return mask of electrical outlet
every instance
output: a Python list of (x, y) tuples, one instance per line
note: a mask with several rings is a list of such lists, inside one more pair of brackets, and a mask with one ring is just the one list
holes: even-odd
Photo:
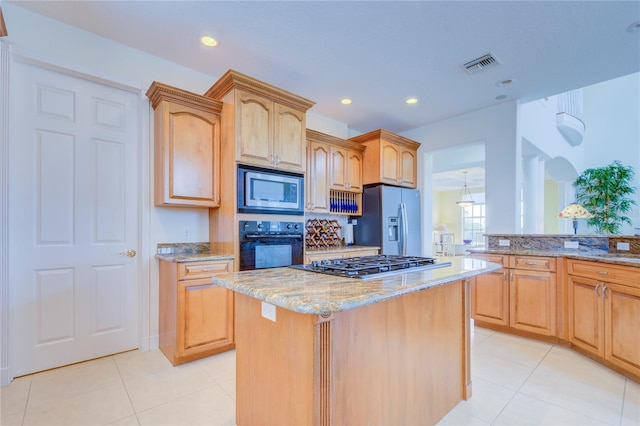
[(185, 228), (184, 231), (184, 238), (186, 241), (190, 241), (191, 237), (191, 230), (189, 228)]
[(627, 242), (617, 242), (616, 249), (622, 251), (629, 251), (630, 249), (630, 244)]
[(498, 243), (499, 246), (503, 246), (506, 247), (510, 246), (510, 240), (499, 240)]
[(569, 249), (578, 249), (579, 247), (579, 242), (575, 241), (565, 241), (564, 244), (564, 248)]

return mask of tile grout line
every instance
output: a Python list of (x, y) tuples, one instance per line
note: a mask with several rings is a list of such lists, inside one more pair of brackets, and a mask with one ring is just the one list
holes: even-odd
[(121, 372), (117, 361), (116, 361), (115, 357), (112, 356), (113, 361), (118, 372), (121, 382), (122, 385), (126, 393), (135, 417), (138, 424), (139, 425), (141, 424), (137, 414), (138, 414), (132, 400), (128, 390)]
[(540, 365), (548, 355), (555, 345), (551, 343), (551, 347), (547, 350), (545, 354), (531, 371), (524, 381), (522, 383), (514, 393), (507, 403), (504, 406), (496, 416), (490, 423), (494, 425), (496, 421), (504, 411), (512, 402), (515, 397), (520, 393), (520, 391), (525, 384), (531, 377), (535, 372)]
[[(566, 407), (564, 407), (555, 403), (543, 400), (525, 393), (519, 392), (529, 379), (535, 372), (540, 365), (549, 354), (553, 348), (554, 348), (558, 345), (553, 343), (551, 347), (547, 352), (538, 364), (516, 392), (516, 394), (520, 394), (525, 396), (561, 409), (566, 411), (586, 417), (595, 421), (596, 422), (602, 422), (602, 420), (595, 418), (590, 415), (575, 411)], [(623, 403), (624, 401), (624, 390), (623, 392)], [(620, 416), (620, 424), (622, 419), (622, 416)], [(626, 380), (625, 382), (625, 389), (626, 387)]]

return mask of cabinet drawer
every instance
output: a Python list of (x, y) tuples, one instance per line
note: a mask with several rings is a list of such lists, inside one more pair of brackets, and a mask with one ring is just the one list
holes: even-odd
[(486, 254), (481, 254), (473, 253), (470, 257), (490, 262), (499, 264), (506, 268), (509, 267), (509, 255)]
[(179, 263), (178, 268), (178, 280), (201, 278), (210, 276), (217, 273), (228, 272), (233, 272), (233, 261), (229, 260), (224, 260), (222, 261), (213, 261), (189, 262)]
[(640, 268), (611, 265), (597, 262), (573, 260), (574, 259), (568, 259), (568, 274), (595, 279), (601, 281), (615, 282), (628, 285), (640, 286)]
[(510, 267), (512, 268), (529, 270), (552, 271), (552, 272), (556, 271), (556, 258), (549, 257), (527, 256), (523, 256), (511, 255), (510, 258)]

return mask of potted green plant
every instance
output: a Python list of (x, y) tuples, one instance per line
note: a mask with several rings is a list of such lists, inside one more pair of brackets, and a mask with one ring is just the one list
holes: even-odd
[(634, 171), (631, 165), (627, 167), (617, 160), (605, 167), (587, 169), (579, 176), (573, 184), (576, 190), (576, 198), (579, 203), (594, 216), (587, 220), (587, 224), (595, 229), (597, 233), (612, 234), (620, 234), (621, 226), (625, 223), (632, 225), (631, 220), (626, 215), (637, 202), (628, 196), (635, 193), (636, 188), (630, 186), (634, 176)]

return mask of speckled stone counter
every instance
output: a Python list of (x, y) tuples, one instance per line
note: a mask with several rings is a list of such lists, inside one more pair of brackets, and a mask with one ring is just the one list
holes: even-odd
[(170, 243), (158, 244), (157, 253), (155, 258), (171, 262), (190, 262), (216, 260), (233, 260), (235, 255), (224, 253), (212, 252), (208, 242), (202, 242), (200, 243)]
[[(471, 253), (478, 253), (516, 255), (564, 257), (582, 260), (588, 260), (620, 265), (640, 267), (640, 237), (615, 235), (611, 236), (603, 235), (547, 235), (525, 234), (487, 234), (488, 245), (487, 249), (477, 250), (470, 250)], [(573, 249), (565, 248), (564, 244), (569, 241), (578, 243), (578, 248)], [(627, 243), (630, 250), (618, 250), (618, 243)], [(509, 247), (500, 246), (500, 241), (509, 240)]]
[(232, 290), (295, 312), (314, 314), (324, 314), (344, 311), (394, 298), (402, 295), (464, 279), (499, 269), (499, 265), (475, 259), (474, 258), (446, 258), (452, 262), (452, 266), (388, 276), (383, 278), (362, 280), (358, 279), (336, 277), (318, 273), (302, 271), (290, 268), (278, 268), (222, 274), (218, 274), (211, 279), (214, 283)]

